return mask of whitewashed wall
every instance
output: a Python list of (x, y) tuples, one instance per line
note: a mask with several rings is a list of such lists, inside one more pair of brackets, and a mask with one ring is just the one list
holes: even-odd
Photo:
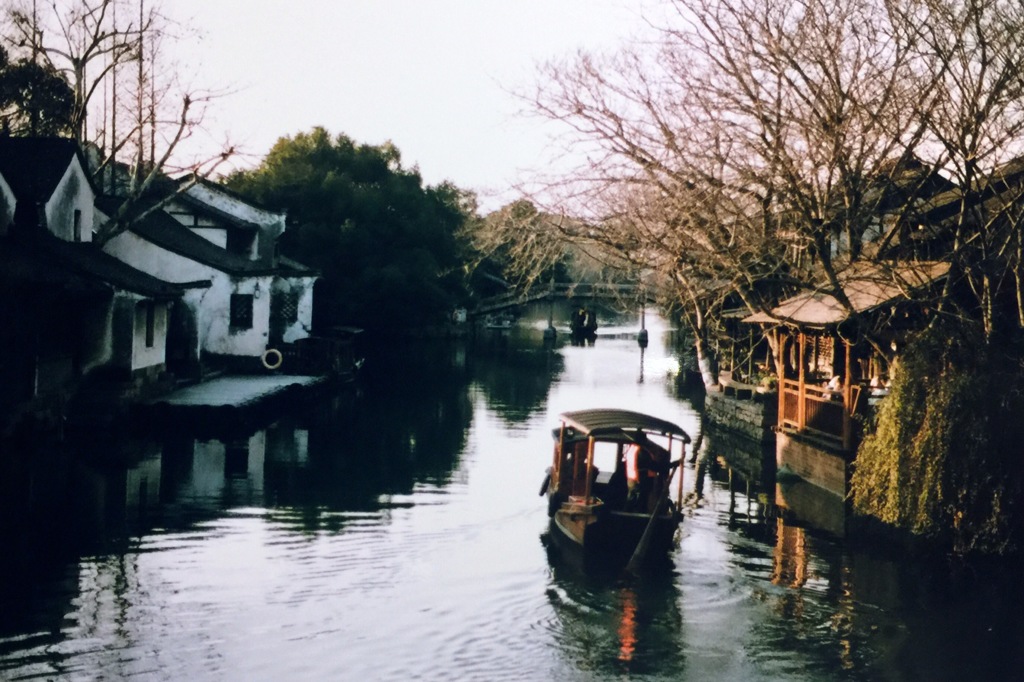
[[(250, 278), (234, 281), (222, 272), (212, 271), (211, 275), (212, 286), (207, 289), (189, 290), (184, 299), (193, 311), (197, 322), (201, 349), (214, 354), (259, 357), (266, 350), (269, 333), (270, 287), (271, 277)], [(230, 296), (236, 294), (253, 294), (253, 328), (242, 330), (233, 329), (230, 325)], [(260, 284), (260, 296), (255, 298), (256, 284)]]
[(169, 316), (169, 302), (152, 301), (154, 311), (153, 346), (146, 346), (147, 303), (151, 300), (130, 292), (118, 292), (101, 316), (99, 311), (91, 318), (86, 316), (83, 335), (88, 345), (84, 350), (85, 361), (83, 369), (87, 371), (96, 366), (107, 364), (133, 372), (166, 364), (166, 353)]
[(146, 344), (147, 308), (146, 301), (140, 300), (134, 302), (134, 318), (131, 363), (131, 370), (135, 370), (166, 364), (166, 352), (169, 311), (168, 302), (153, 302), (154, 310), (154, 345), (148, 348)]
[(44, 209), (48, 230), (58, 237), (67, 241), (75, 241), (73, 228), (75, 211), (79, 211), (80, 241), (92, 241), (92, 231), (94, 224), (94, 206), (95, 196), (86, 175), (76, 156), (72, 161)]
[[(131, 232), (124, 232), (110, 240), (104, 247), (107, 252), (138, 269), (169, 282), (210, 281), (210, 288), (188, 290), (183, 299), (192, 311), (197, 323), (198, 341), (201, 350), (213, 354), (259, 357), (266, 348), (269, 330), (269, 313), (271, 276), (233, 278), (228, 274), (157, 246)], [(246, 330), (233, 330), (230, 326), (230, 298), (233, 293), (255, 295), (257, 284), (260, 288), (260, 296), (254, 299), (253, 327)]]
[(313, 299), (313, 286), (316, 278), (310, 277), (296, 277), (294, 278), (276, 278), (273, 284), (275, 292), (296, 294), (298, 300), (296, 320), (290, 324), (284, 329), (282, 337), (287, 344), (309, 337), (312, 329)]
[(82, 311), (81, 343), (82, 361), (82, 369), (85, 373), (99, 366), (107, 364), (111, 361), (113, 352), (112, 347), (113, 343), (112, 336), (113, 303), (103, 306), (95, 306)]
[(16, 199), (9, 185), (2, 175), (0, 175), (0, 236), (5, 235), (9, 227), (13, 221), (16, 205)]
[(227, 193), (218, 191), (213, 187), (203, 184), (197, 184), (186, 190), (186, 194), (196, 200), (243, 220), (260, 226), (260, 233), (258, 237), (254, 257), (268, 259), (273, 256), (276, 240), (286, 230), (286, 213), (267, 210), (254, 206)]

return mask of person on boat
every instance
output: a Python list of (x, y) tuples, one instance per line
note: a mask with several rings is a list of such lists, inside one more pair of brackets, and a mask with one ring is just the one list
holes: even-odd
[(666, 483), (663, 476), (669, 469), (670, 453), (664, 448), (650, 440), (644, 433), (638, 433), (635, 438), (635, 442), (628, 446), (625, 454), (626, 462), (627, 483), (629, 491), (627, 506), (633, 510), (651, 513), (662, 491), (662, 486)]

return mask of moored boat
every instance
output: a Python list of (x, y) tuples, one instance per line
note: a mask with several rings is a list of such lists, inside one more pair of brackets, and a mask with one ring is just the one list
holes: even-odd
[[(651, 554), (664, 553), (671, 545), (681, 520), (682, 472), (680, 465), (685, 456), (685, 446), (691, 441), (689, 436), (679, 425), (648, 415), (623, 409), (591, 409), (560, 414), (560, 426), (554, 431), (555, 443), (553, 461), (541, 488), (541, 495), (547, 494), (552, 536), (556, 541), (584, 554), (585, 559), (629, 559), (632, 564)], [(671, 485), (678, 469), (677, 499), (672, 500)]]

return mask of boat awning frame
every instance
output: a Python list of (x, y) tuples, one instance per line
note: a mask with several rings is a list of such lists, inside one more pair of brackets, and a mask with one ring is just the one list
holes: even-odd
[(623, 435), (628, 437), (628, 433), (639, 431), (653, 435), (678, 437), (685, 443), (690, 443), (691, 439), (684, 429), (669, 421), (641, 413), (622, 409), (603, 408), (564, 412), (558, 417), (565, 426), (572, 429), (580, 436), (588, 436), (597, 439)]

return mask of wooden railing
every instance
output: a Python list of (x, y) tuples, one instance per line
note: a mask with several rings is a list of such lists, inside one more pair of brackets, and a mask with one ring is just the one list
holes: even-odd
[(850, 411), (844, 403), (843, 394), (810, 384), (804, 384), (802, 394), (800, 381), (786, 379), (782, 383), (780, 389), (780, 426), (810, 435), (822, 440), (836, 447), (845, 449), (850, 446)]

